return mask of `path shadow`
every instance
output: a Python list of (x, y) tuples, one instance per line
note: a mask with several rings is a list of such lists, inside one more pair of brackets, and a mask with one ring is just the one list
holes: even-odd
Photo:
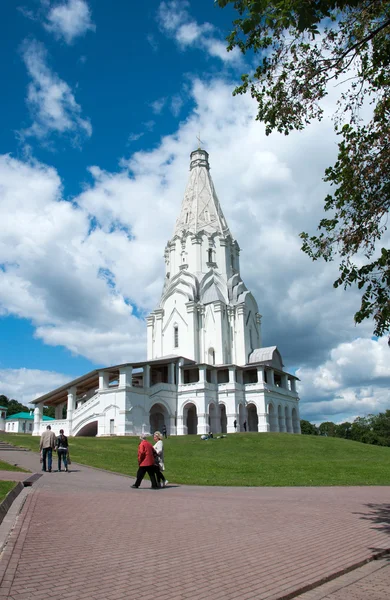
[[(368, 513), (353, 513), (361, 516), (359, 517), (364, 520), (369, 521), (373, 524), (372, 528), (383, 533), (383, 532), (390, 536), (390, 508), (390, 504), (378, 504), (371, 503), (364, 505), (368, 508)], [(369, 548), (376, 556), (376, 558), (382, 558), (390, 562), (390, 537), (389, 538), (389, 544), (387, 548)]]

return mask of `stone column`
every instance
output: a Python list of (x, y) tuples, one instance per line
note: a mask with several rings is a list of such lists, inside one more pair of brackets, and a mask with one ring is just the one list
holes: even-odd
[(235, 372), (236, 370), (234, 366), (230, 366), (229, 369), (229, 383), (231, 384), (235, 384)]
[(154, 354), (153, 358), (158, 358), (163, 356), (163, 337), (162, 326), (164, 311), (163, 309), (158, 309), (154, 311), (155, 317), (155, 331), (154, 348), (153, 352)]
[(74, 386), (68, 389), (67, 408), (67, 412), (68, 430), (70, 436), (72, 433), (72, 429), (73, 413), (75, 408), (76, 402), (76, 386)]
[(168, 383), (174, 385), (175, 383), (175, 363), (169, 363), (168, 368)]
[(288, 410), (288, 415), (286, 421), (286, 431), (289, 433), (293, 433), (292, 418), (291, 414), (291, 410)]
[(169, 425), (167, 428), (167, 435), (177, 435), (175, 423), (175, 418), (172, 414), (170, 417), (169, 415)]
[(214, 303), (215, 329), (216, 330), (215, 351), (215, 364), (222, 364), (225, 362), (224, 357), (224, 348), (222, 330), (222, 316), (223, 304), (220, 300)]
[(282, 374), (281, 377), (281, 387), (288, 390), (288, 375), (286, 374)]
[(150, 373), (151, 369), (150, 365), (144, 365), (143, 370), (143, 387), (145, 388), (149, 388), (150, 386)]
[(291, 389), (292, 392), (296, 392), (296, 380), (292, 378), (290, 379)]
[(119, 386), (117, 387), (131, 387), (132, 385), (132, 375), (133, 367), (131, 366), (126, 366), (128, 367), (124, 367), (120, 368), (119, 373)]
[(237, 382), (241, 385), (243, 385), (243, 371), (239, 369), (237, 371)]
[(183, 415), (178, 415), (177, 418), (177, 435), (184, 435), (188, 432), (184, 431), (184, 419)]
[(147, 328), (147, 360), (152, 360), (154, 357), (153, 339), (154, 327), (154, 318), (153, 313), (146, 318)]
[(275, 385), (274, 376), (274, 369), (270, 368), (271, 369), (267, 369), (267, 383), (274, 386)]
[(178, 384), (181, 385), (184, 383), (184, 375), (183, 368), (182, 370), (183, 364), (181, 360), (178, 365)]
[(108, 389), (109, 385), (109, 372), (107, 371), (99, 371), (99, 391), (106, 389)]
[(34, 410), (34, 420), (33, 435), (40, 435), (40, 428), (42, 420), (43, 412), (43, 405), (41, 404), (37, 404)]
[(198, 331), (197, 314), (197, 307), (195, 302), (191, 301), (191, 302), (186, 303), (186, 308), (188, 316), (188, 333), (187, 333), (185, 345), (183, 343), (183, 335), (181, 336), (181, 340), (179, 340), (179, 346), (182, 350), (185, 356), (194, 360), (197, 362), (200, 360), (203, 362), (199, 357)]
[(283, 406), (281, 418), (279, 420), (279, 431), (282, 432), (286, 432), (286, 427), (285, 410)]
[(270, 428), (268, 416), (266, 413), (258, 413), (258, 431), (261, 432), (269, 432)]
[(207, 434), (209, 431), (208, 416), (206, 413), (198, 413), (198, 418), (197, 433), (198, 435)]
[(258, 383), (264, 384), (263, 383), (265, 382), (264, 373), (264, 367), (262, 366), (258, 366), (257, 369), (257, 379)]
[(247, 361), (245, 349), (245, 318), (246, 308), (244, 302), (236, 307), (236, 328), (235, 345), (235, 349), (236, 361), (238, 365), (245, 365)]
[(202, 365), (200, 365), (198, 369), (199, 373), (199, 383), (201, 383), (204, 385), (206, 381), (206, 366)]

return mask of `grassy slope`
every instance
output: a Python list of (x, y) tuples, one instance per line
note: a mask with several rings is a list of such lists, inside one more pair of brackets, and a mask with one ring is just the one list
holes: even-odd
[(4, 461), (0, 460), (0, 471), (9, 471), (28, 472), (24, 469), (20, 468), (9, 463)]
[[(390, 485), (390, 448), (372, 446), (337, 438), (280, 434), (247, 434), (230, 434), (225, 439), (203, 441), (197, 436), (172, 437), (165, 441), (166, 476), (170, 481), (178, 483), (204, 485), (266, 486), (314, 486), (337, 485)], [(134, 476), (137, 468), (137, 453), (138, 438), (77, 438), (70, 438), (70, 453), (73, 461)], [(38, 439), (25, 434), (0, 434), (0, 439), (38, 451)]]
[(4, 500), (6, 496), (15, 486), (15, 482), (9, 481), (0, 481), (0, 503)]

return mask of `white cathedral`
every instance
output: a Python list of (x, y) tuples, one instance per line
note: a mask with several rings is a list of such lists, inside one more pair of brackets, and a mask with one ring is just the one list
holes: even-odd
[(207, 152), (199, 148), (191, 153), (190, 176), (172, 238), (165, 248), (165, 281), (159, 305), (147, 318), (147, 360), (137, 363), (127, 363), (94, 370), (35, 400), (33, 435), (40, 435), (47, 425), (42, 418), (43, 406), (55, 406), (55, 421), (50, 422), (53, 431), (64, 429), (66, 435), (92, 436), (137, 435), (166, 427), (168, 435), (205, 434), (212, 432), (232, 433), (236, 431), (300, 433), (299, 398), (296, 389), (296, 377), (284, 371), (281, 355), (275, 346), (261, 347), (261, 318), (256, 301), (241, 279), (239, 258), (240, 248), (230, 231), (220, 206), (211, 178)]

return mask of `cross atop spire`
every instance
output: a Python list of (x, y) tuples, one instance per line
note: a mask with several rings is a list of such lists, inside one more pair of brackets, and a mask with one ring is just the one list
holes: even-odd
[(198, 141), (199, 146), (198, 147), (199, 151), (201, 148), (201, 144), (203, 144), (203, 142), (200, 137), (200, 133), (199, 131), (198, 136), (196, 136), (196, 138)]

